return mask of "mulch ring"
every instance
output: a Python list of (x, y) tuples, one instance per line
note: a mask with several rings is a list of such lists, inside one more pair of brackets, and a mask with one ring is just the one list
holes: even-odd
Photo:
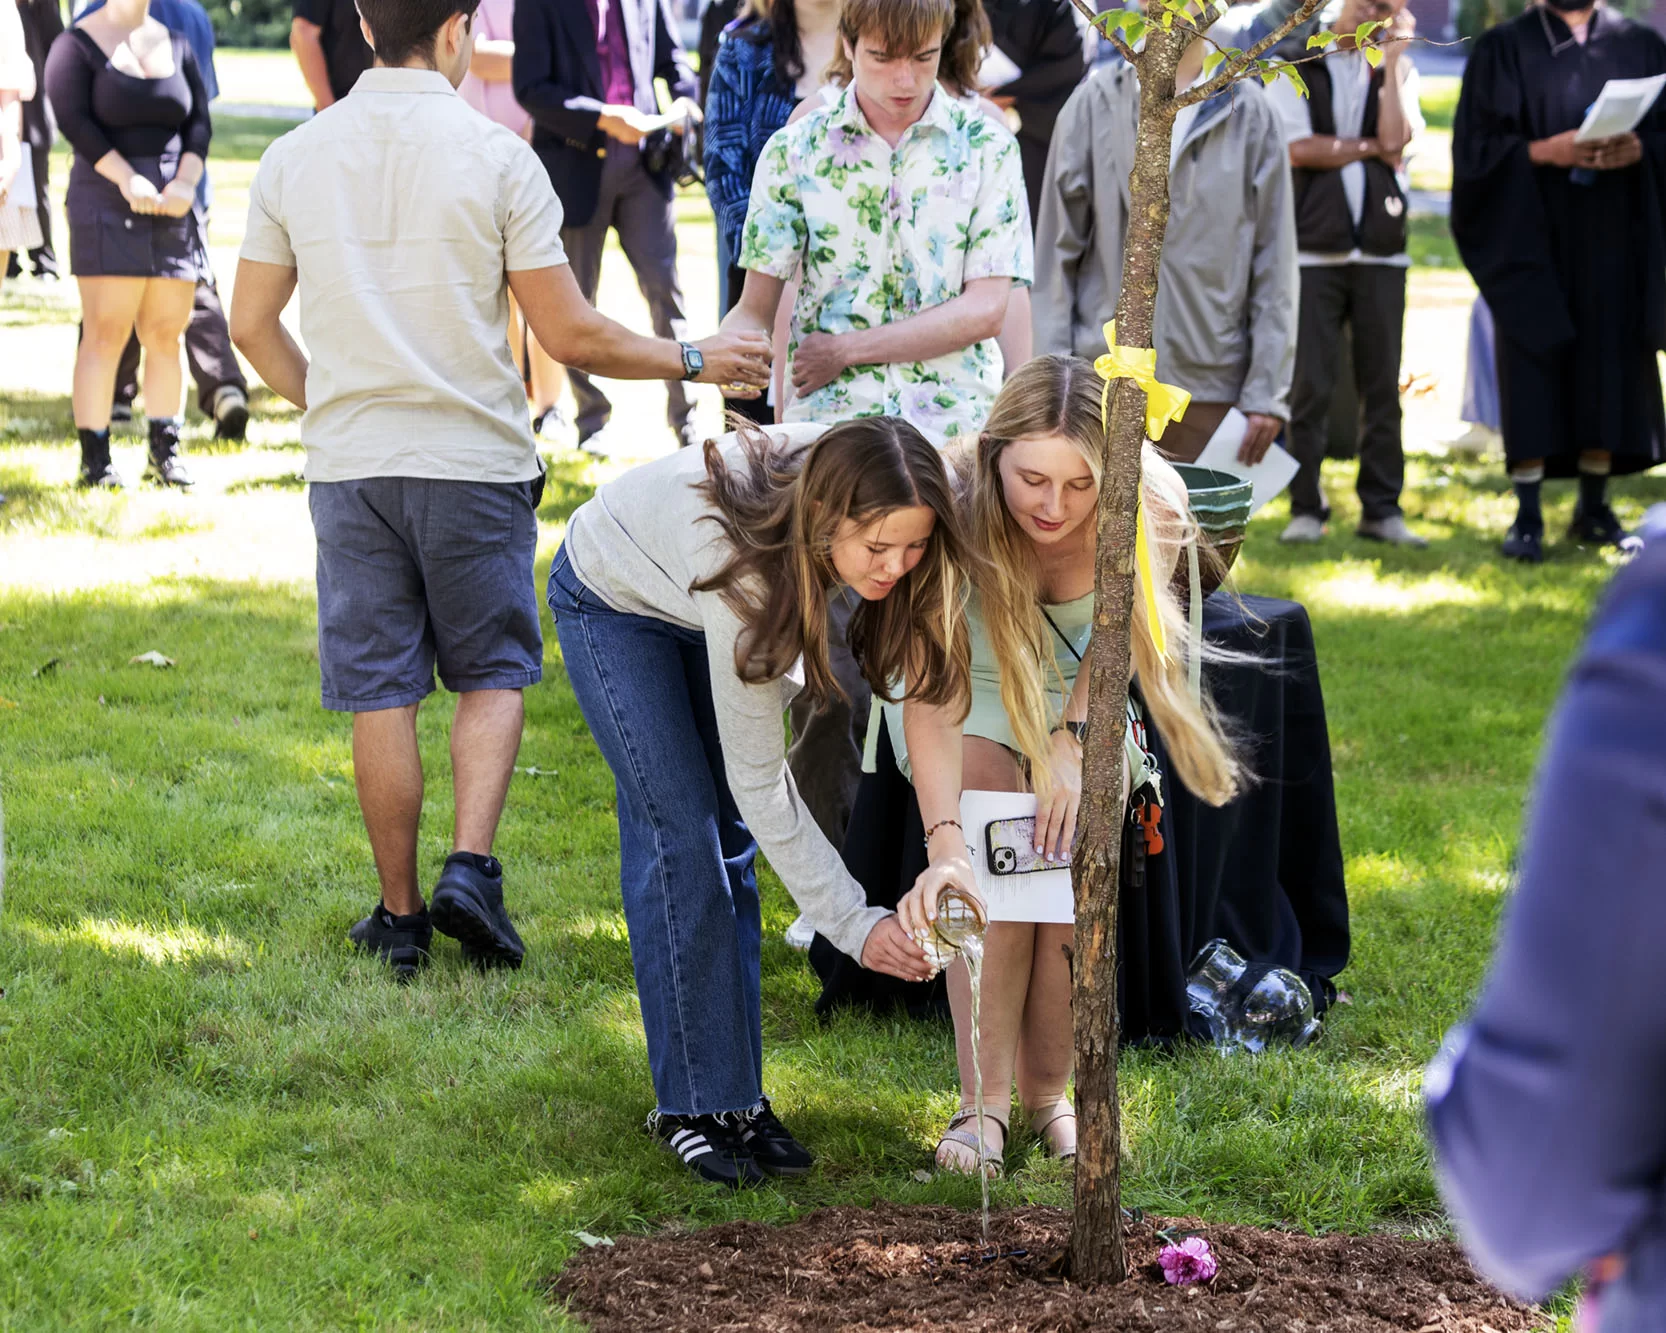
[[(1231, 1333), (1517, 1333), (1546, 1325), (1538, 1310), (1509, 1301), (1479, 1278), (1453, 1243), (1386, 1236), (1310, 1236), (1238, 1226), (1210, 1226), (1148, 1218), (1127, 1226), (1130, 1278), (1114, 1287), (1085, 1290), (1058, 1275), (1068, 1236), (1068, 1213), (1037, 1206), (995, 1214), (988, 1246), (982, 1246), (978, 1216), (950, 1208), (883, 1206), (823, 1209), (786, 1228), (745, 1221), (676, 1236), (628, 1237), (577, 1255), (547, 1287), (596, 1333), (834, 1333), (970, 1333), (1191, 1330)], [(1209, 1285), (1169, 1286), (1156, 1261), (1161, 1227), (1204, 1234), (1220, 1263), (1219, 1273)]]

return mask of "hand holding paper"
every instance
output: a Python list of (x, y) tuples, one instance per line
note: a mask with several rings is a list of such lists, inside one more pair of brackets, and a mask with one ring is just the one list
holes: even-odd
[(1651, 77), (1632, 79), (1611, 79), (1606, 83), (1575, 136), (1576, 142), (1585, 143), (1607, 139), (1632, 132), (1651, 108), (1666, 85), (1666, 74)]

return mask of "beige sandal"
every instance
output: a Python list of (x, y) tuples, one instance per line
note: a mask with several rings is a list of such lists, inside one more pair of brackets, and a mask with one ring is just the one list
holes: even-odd
[(1046, 1154), (1064, 1161), (1072, 1160), (1076, 1156), (1075, 1136), (1072, 1132), (1070, 1146), (1066, 1149), (1061, 1148), (1059, 1139), (1048, 1132), (1060, 1121), (1068, 1117), (1074, 1131), (1075, 1113), (1070, 1099), (1062, 1099), (1050, 1107), (1039, 1110), (1031, 1115), (1031, 1129), (1041, 1140)]
[[(977, 1175), (979, 1143), (976, 1131), (968, 1131), (960, 1127), (978, 1119), (974, 1110), (964, 1110), (954, 1116), (940, 1139), (935, 1156), (937, 1168), (963, 1175)], [(991, 1178), (1000, 1178), (1004, 1168), (1002, 1153), (1008, 1133), (1008, 1124), (986, 1112), (982, 1119), (1000, 1128), (1001, 1146), (991, 1147), (986, 1133), (983, 1153), (984, 1171)], [(959, 1156), (955, 1150), (962, 1148), (969, 1150), (969, 1155)], [(949, 1152), (946, 1160), (945, 1149)]]

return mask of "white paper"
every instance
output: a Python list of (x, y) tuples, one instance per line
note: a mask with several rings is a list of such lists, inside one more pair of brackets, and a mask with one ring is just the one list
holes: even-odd
[(1276, 444), (1270, 447), (1260, 463), (1249, 467), (1238, 460), (1238, 452), (1247, 429), (1247, 419), (1237, 408), (1231, 408), (1195, 462), (1197, 466), (1225, 472), (1253, 482), (1252, 515), (1287, 488), (1299, 469), (1299, 463), (1285, 450)]
[(1666, 85), (1666, 74), (1644, 78), (1609, 80), (1598, 95), (1576, 135), (1576, 142), (1589, 142), (1631, 132), (1652, 106)]
[(993, 821), (1035, 815), (1037, 803), (1033, 794), (968, 790), (961, 795), (961, 819), (979, 892), (988, 907), (990, 921), (1066, 923), (1074, 922), (1074, 897), (1069, 867), (1020, 875), (990, 875), (985, 852), (987, 826)]
[(976, 77), (979, 87), (988, 90), (997, 90), (1018, 79), (1023, 71), (997, 47), (991, 46), (983, 58)]

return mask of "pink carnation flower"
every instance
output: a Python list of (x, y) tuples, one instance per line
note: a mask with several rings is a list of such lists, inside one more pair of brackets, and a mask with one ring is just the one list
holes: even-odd
[(1186, 1239), (1179, 1245), (1168, 1245), (1161, 1250), (1158, 1257), (1166, 1282), (1173, 1285), (1182, 1285), (1210, 1281), (1217, 1275), (1219, 1265), (1204, 1238), (1194, 1236)]

